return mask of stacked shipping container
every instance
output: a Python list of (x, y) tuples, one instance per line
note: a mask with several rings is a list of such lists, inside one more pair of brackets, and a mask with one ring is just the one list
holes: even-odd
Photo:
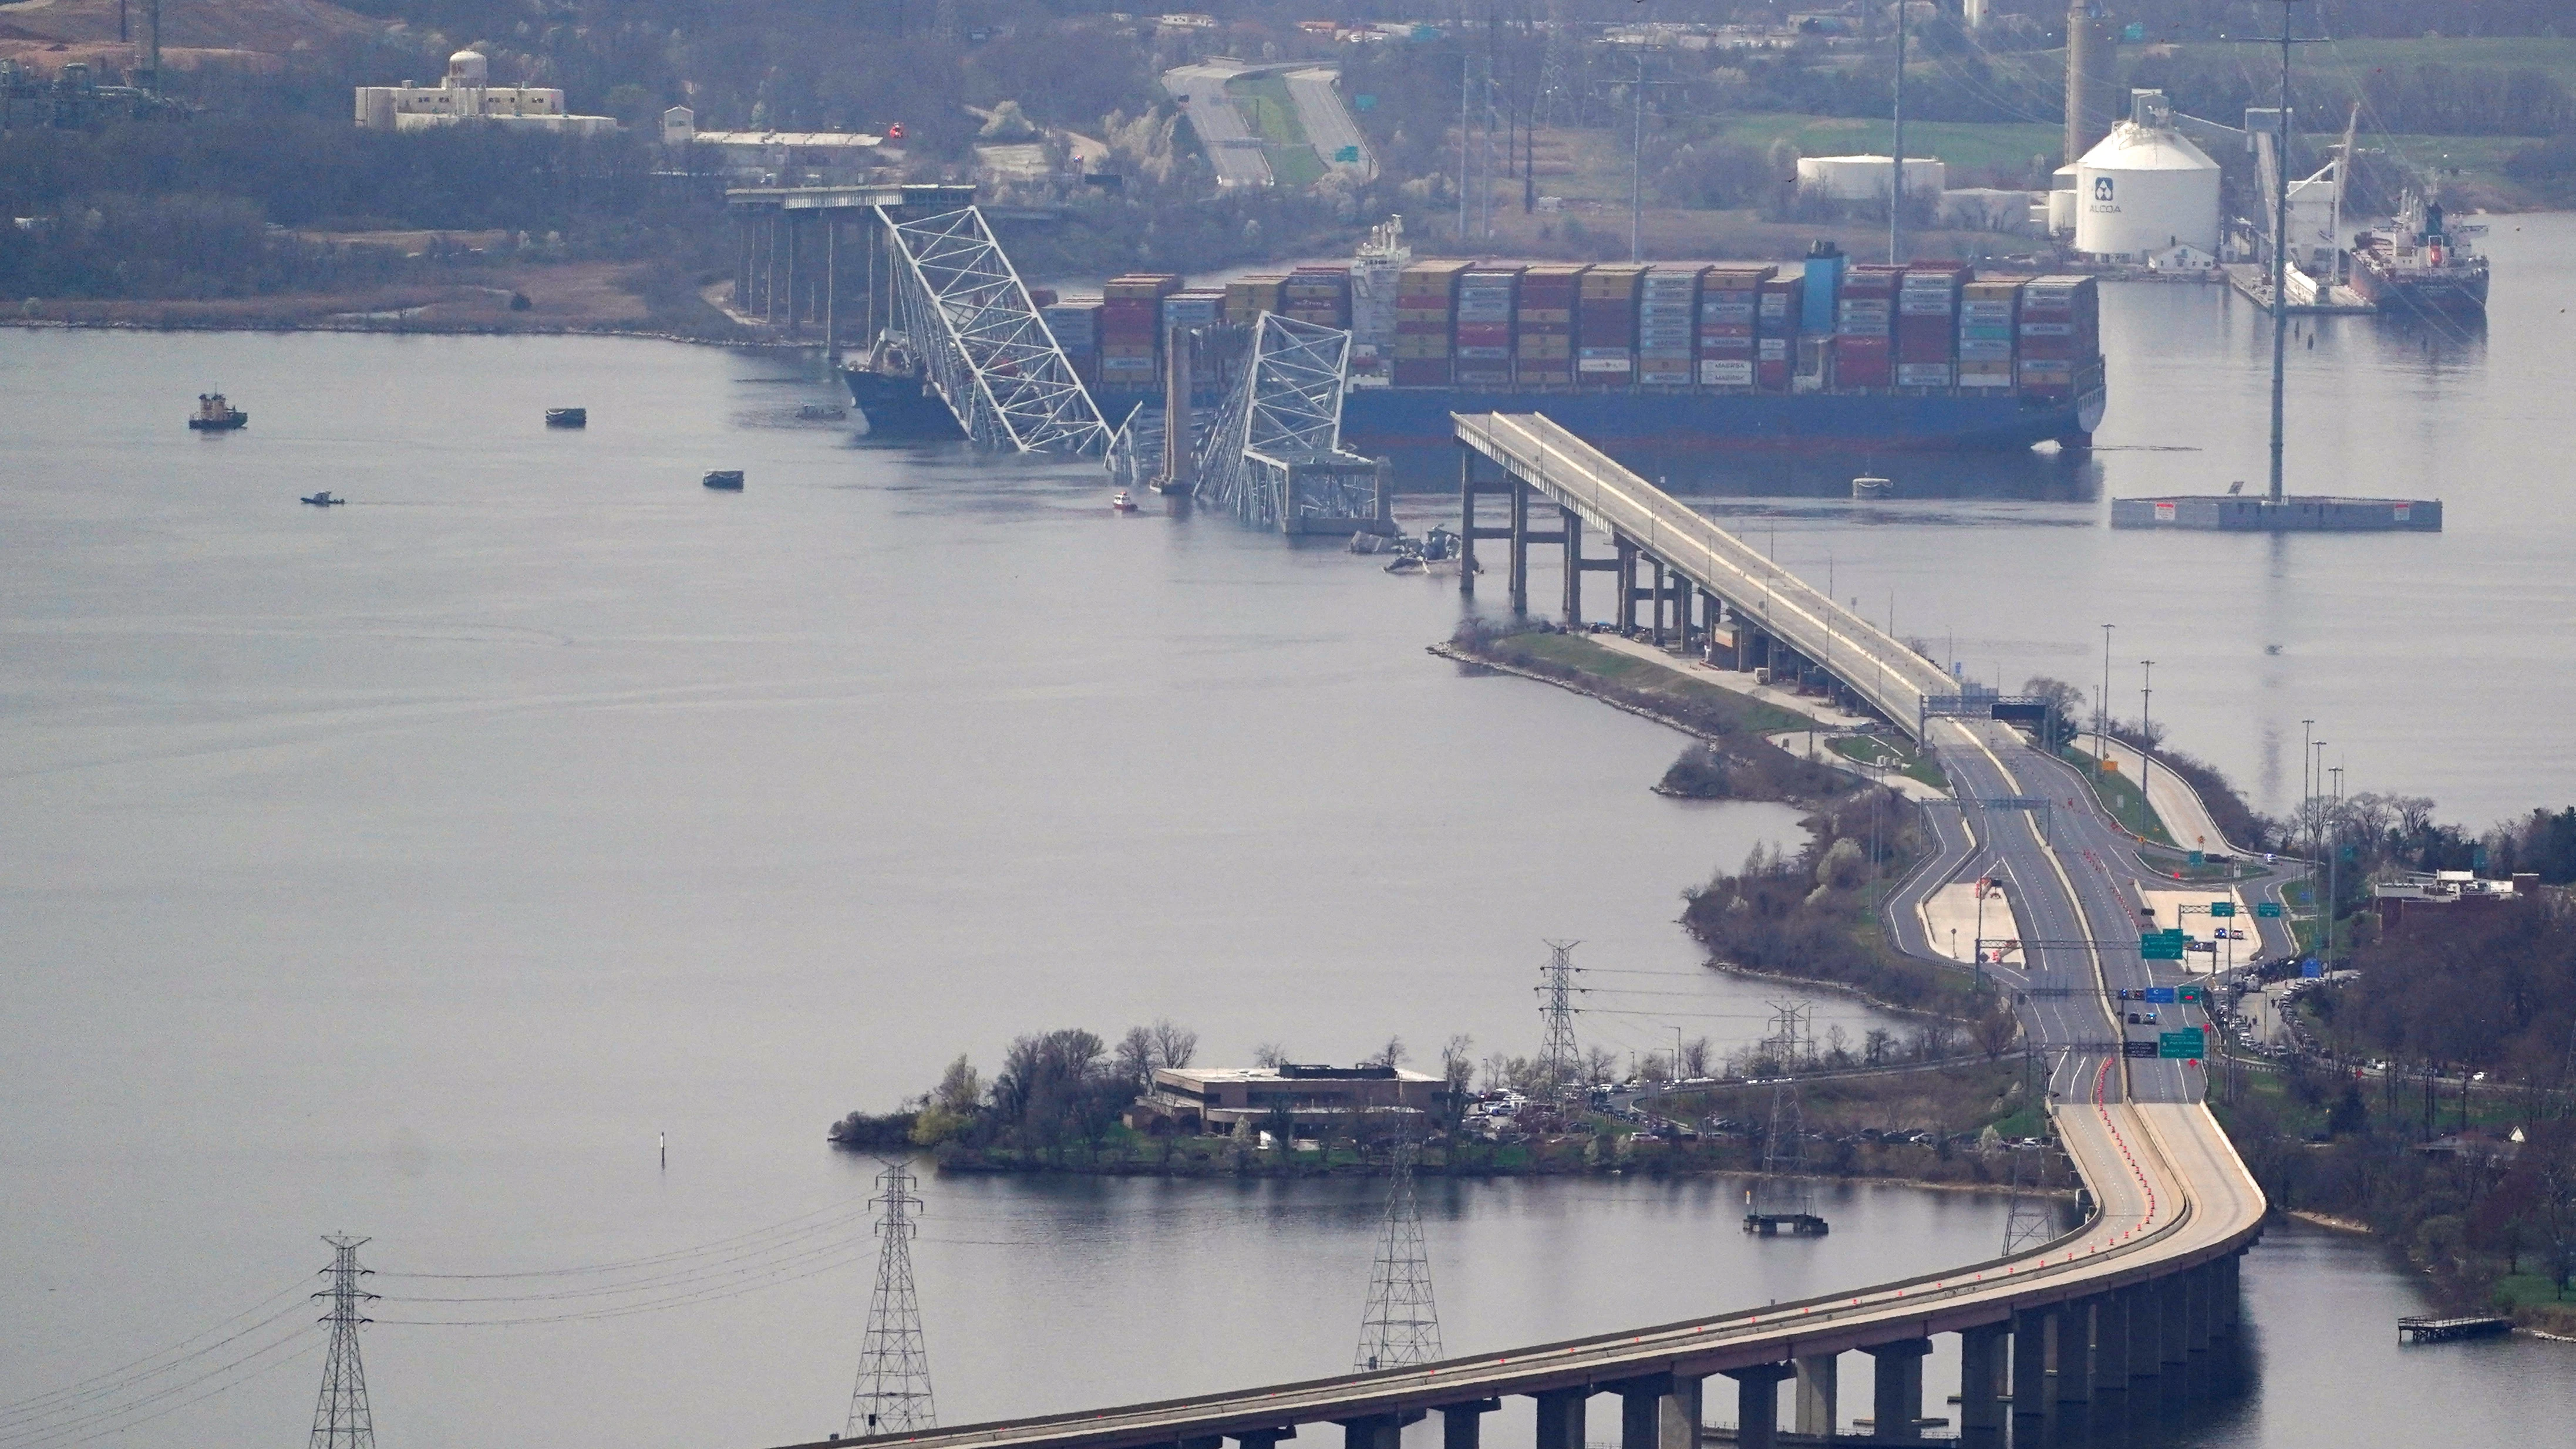
[(1756, 330), (1756, 385), (1764, 391), (1785, 392), (1790, 388), (1804, 312), (1805, 278), (1766, 276), (1759, 284)]
[(1076, 372), (1088, 388), (1099, 386), (1099, 320), (1103, 303), (1097, 299), (1078, 299), (1041, 306), (1041, 318)]
[(1159, 387), (1161, 301), (1180, 288), (1181, 278), (1168, 274), (1128, 274), (1107, 283), (1098, 326), (1101, 388), (1115, 392), (1147, 392)]
[(1834, 346), (1835, 384), (1843, 388), (1884, 388), (1893, 384), (1893, 327), (1903, 267), (1878, 265), (1853, 266), (1837, 292)]
[(1255, 325), (1263, 312), (1279, 313), (1284, 311), (1284, 289), (1287, 278), (1282, 273), (1242, 277), (1228, 283), (1225, 290), (1225, 321), (1228, 325), (1248, 327)]
[(1516, 383), (1524, 387), (1570, 387), (1574, 380), (1574, 328), (1582, 278), (1590, 269), (1585, 265), (1543, 264), (1526, 267), (1520, 279), (1515, 346)]
[(1895, 385), (1902, 387), (1947, 388), (1953, 385), (1958, 305), (1961, 287), (1971, 273), (1966, 264), (1931, 262), (1912, 264), (1902, 276), (1895, 327)]
[(1959, 305), (1957, 385), (1964, 388), (2009, 389), (2014, 385), (2013, 368), (2017, 300), (2022, 284), (2008, 281), (1974, 281), (1964, 284)]
[(1295, 320), (1335, 328), (1348, 328), (1351, 324), (1349, 268), (1337, 266), (1300, 266), (1288, 277), (1283, 290), (1283, 314)]
[(1405, 267), (1399, 276), (1393, 381), (1396, 386), (1453, 386), (1451, 339), (1458, 278), (1473, 265), (1465, 261), (1441, 260), (1416, 263)]
[(1698, 312), (1698, 382), (1706, 386), (1749, 387), (1756, 383), (1763, 286), (1776, 268), (1719, 266), (1710, 270), (1703, 281)]
[(2099, 352), (2097, 284), (2092, 277), (2051, 276), (2034, 279), (2022, 286), (2018, 322), (2017, 383), (2022, 393), (2052, 398), (2072, 396), (2079, 382), (2079, 371), (2090, 366)]
[(1514, 266), (1481, 266), (1460, 274), (1456, 301), (1453, 353), (1456, 383), (1460, 386), (1508, 387), (1513, 379), (1513, 326), (1521, 268)]
[(1580, 280), (1577, 325), (1577, 375), (1585, 386), (1625, 386), (1635, 381), (1637, 303), (1640, 285), (1647, 269), (1639, 265), (1594, 265)]
[(1640, 287), (1636, 326), (1638, 381), (1646, 385), (1687, 386), (1692, 382), (1699, 294), (1706, 267), (1658, 267), (1647, 272)]

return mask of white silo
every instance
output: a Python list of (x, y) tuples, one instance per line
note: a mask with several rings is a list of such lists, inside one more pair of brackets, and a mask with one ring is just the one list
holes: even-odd
[(2077, 165), (2077, 209), (2074, 249), (2102, 260), (2137, 262), (2185, 245), (2205, 254), (2216, 254), (2219, 234), (2220, 166), (2171, 127), (2169, 109), (2162, 91), (2134, 91), (2132, 117), (2086, 153)]

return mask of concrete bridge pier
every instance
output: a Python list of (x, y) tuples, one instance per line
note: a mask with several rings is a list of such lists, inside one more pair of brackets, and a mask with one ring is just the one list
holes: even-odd
[(1686, 653), (1690, 648), (1695, 634), (1693, 617), (1696, 591), (1690, 579), (1676, 570), (1672, 573), (1676, 645)]
[(2223, 1336), (2233, 1339), (2241, 1319), (2241, 1266), (2243, 1255), (2241, 1251), (2222, 1260), (2218, 1322)]
[(1585, 1407), (1590, 1391), (1582, 1389), (1544, 1390), (1532, 1395), (1536, 1405), (1535, 1449), (1585, 1449)]
[(2094, 1301), (2094, 1322), (2093, 1387), (2097, 1393), (2126, 1391), (2129, 1371), (2129, 1299), (2125, 1293), (2105, 1293)]
[(2183, 1274), (2186, 1298), (2186, 1351), (2198, 1355), (2208, 1351), (2214, 1338), (2211, 1322), (2214, 1299), (2215, 1275), (2212, 1265), (2204, 1264)]
[(2188, 1331), (2189, 1309), (2186, 1273), (2164, 1277), (2156, 1282), (2159, 1303), (2161, 1363), (2170, 1367), (2181, 1367), (2189, 1362)]
[(1503, 482), (1483, 482), (1477, 478), (1476, 455), (1471, 449), (1460, 448), (1460, 553), (1459, 590), (1462, 597), (1474, 597), (1478, 540), (1505, 540), (1511, 549), (1515, 579), (1513, 605), (1516, 613), (1526, 612), (1525, 545), (1520, 541), (1521, 527), (1479, 526), (1478, 499), (1490, 495), (1510, 496), (1514, 524), (1525, 523), (1528, 485), (1515, 477)]
[(1613, 622), (1622, 637), (1632, 637), (1636, 629), (1636, 581), (1639, 552), (1635, 545), (1625, 539), (1614, 536), (1614, 568), (1618, 581), (1619, 606)]
[(2154, 1284), (2149, 1282), (2117, 1290), (2124, 1302), (2128, 1333), (2125, 1376), (2131, 1381), (2156, 1378), (2161, 1370), (2160, 1306)]
[(1282, 1440), (1294, 1437), (1297, 1431), (1294, 1426), (1267, 1429), (1242, 1431), (1224, 1437), (1232, 1439), (1239, 1449), (1275, 1449)]
[(1677, 1374), (1672, 1376), (1671, 1391), (1658, 1399), (1656, 1449), (1701, 1449), (1705, 1382), (1701, 1377)]
[(1867, 1346), (1863, 1350), (1873, 1358), (1873, 1439), (1915, 1441), (1921, 1436), (1917, 1421), (1922, 1417), (1922, 1362), (1933, 1346), (1927, 1337)]
[(1479, 1449), (1482, 1416), (1500, 1409), (1500, 1399), (1479, 1399), (1441, 1406), (1438, 1411), (1442, 1418), (1442, 1449)]
[(2007, 1427), (2000, 1397), (2002, 1380), (2009, 1353), (2011, 1330), (2007, 1322), (1966, 1329), (1961, 1332), (1961, 1410), (1959, 1422), (1963, 1434), (2001, 1430)]
[(1737, 1449), (1775, 1449), (1778, 1431), (1778, 1384), (1796, 1374), (1795, 1368), (1787, 1363), (1756, 1365), (1724, 1371), (1725, 1376), (1735, 1380), (1737, 1387)]
[(1562, 539), (1562, 624), (1569, 629), (1582, 628), (1582, 578), (1587, 566), (1583, 557), (1582, 521), (1571, 509), (1559, 509)]
[(1400, 1449), (1402, 1421), (1396, 1414), (1385, 1414), (1335, 1421), (1344, 1432), (1344, 1449)]
[(2014, 1419), (2042, 1417), (2048, 1409), (2047, 1346), (2053, 1310), (2044, 1308), (2017, 1311), (2011, 1322), (2012, 1351), (2011, 1374)]
[(2061, 1305), (2053, 1316), (2054, 1400), (2061, 1405), (2091, 1403), (2093, 1383), (2094, 1314), (2092, 1302), (2081, 1300)]
[(1811, 1436), (1831, 1436), (1838, 1423), (1838, 1355), (1825, 1354), (1798, 1358), (1793, 1361), (1796, 1380), (1794, 1395), (1794, 1429), (1797, 1434)]

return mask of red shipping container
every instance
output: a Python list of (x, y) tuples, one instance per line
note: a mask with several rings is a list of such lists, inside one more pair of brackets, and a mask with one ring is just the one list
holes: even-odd
[(1394, 385), (1400, 387), (1439, 387), (1452, 385), (1452, 365), (1450, 359), (1417, 359), (1399, 358), (1394, 361), (1392, 379)]
[(1877, 337), (1858, 337), (1845, 335), (1835, 339), (1835, 374), (1838, 385), (1844, 388), (1884, 388), (1892, 385), (1893, 375), (1888, 339)]

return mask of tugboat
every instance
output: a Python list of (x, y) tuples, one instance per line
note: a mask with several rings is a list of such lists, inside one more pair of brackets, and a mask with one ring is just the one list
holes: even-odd
[(586, 409), (580, 407), (548, 408), (544, 415), (545, 425), (551, 428), (572, 428), (577, 429), (586, 427)]
[(1138, 512), (1139, 506), (1127, 490), (1122, 489), (1115, 492), (1110, 502), (1110, 506), (1115, 513), (1125, 514)]
[(314, 494), (302, 496), (300, 500), (304, 504), (322, 507), (338, 506), (345, 505), (348, 500), (334, 496), (328, 490)]
[(723, 491), (743, 491), (746, 474), (741, 470), (714, 470), (706, 473), (702, 480), (703, 486), (709, 489)]
[(237, 430), (246, 426), (249, 417), (246, 412), (231, 407), (224, 395), (218, 392), (199, 394), (197, 411), (188, 421), (189, 429), (199, 431), (222, 431)]

